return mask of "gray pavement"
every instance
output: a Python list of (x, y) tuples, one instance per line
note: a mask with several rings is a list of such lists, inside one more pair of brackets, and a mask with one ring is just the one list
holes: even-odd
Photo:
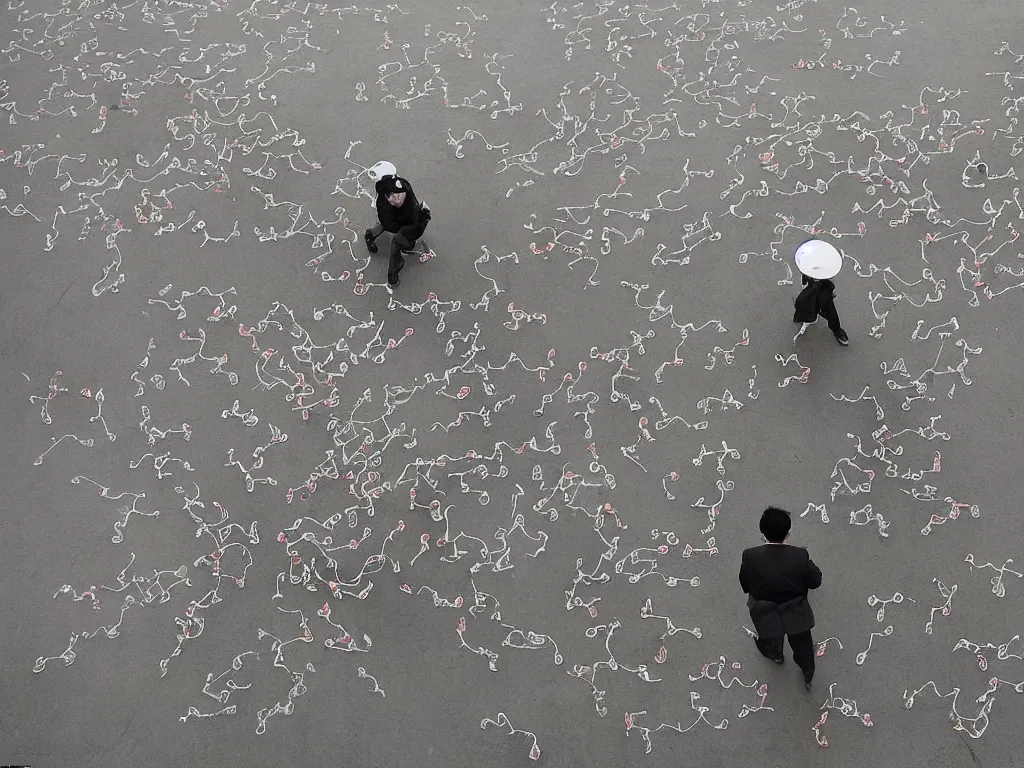
[[(1022, 206), (1015, 169), (1024, 137), (1017, 120), (1024, 45), (1012, 4), (763, 2), (404, 3), (380, 8), (281, 2), (9, 2), (0, 13), (0, 223), (3, 246), (3, 621), (0, 625), (0, 764), (473, 766), (546, 765), (1022, 766), (1024, 553), (1018, 513)], [(757, 655), (736, 576), (741, 549), (759, 543), (757, 517), (768, 503), (794, 512), (793, 542), (807, 547), (826, 576), (814, 598), (819, 672), (808, 694), (791, 659), (779, 669)], [(386, 245), (371, 259), (361, 237), (374, 218), (367, 167), (391, 159), (433, 210), (433, 220), (394, 292), (385, 285)], [(844, 253), (836, 300), (852, 344), (840, 348), (821, 322), (795, 341), (793, 248), (816, 233)]]

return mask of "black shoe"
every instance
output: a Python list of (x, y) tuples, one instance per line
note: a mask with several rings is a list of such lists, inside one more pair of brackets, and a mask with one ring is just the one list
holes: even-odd
[(849, 345), (849, 339), (847, 333), (842, 329), (841, 329), (835, 333), (835, 338), (839, 344), (845, 346)]
[(365, 231), (364, 238), (368, 251), (373, 254), (378, 253), (378, 246), (376, 245), (372, 230), (368, 228)]
[(388, 285), (392, 287), (397, 287), (400, 283), (400, 279), (399, 275), (395, 274), (396, 275), (388, 275)]
[(804, 680), (805, 690), (810, 691), (812, 688), (812, 679), (808, 678), (805, 676)]
[(780, 665), (784, 664), (785, 658), (780, 656), (780, 657), (770, 659), (776, 664)]

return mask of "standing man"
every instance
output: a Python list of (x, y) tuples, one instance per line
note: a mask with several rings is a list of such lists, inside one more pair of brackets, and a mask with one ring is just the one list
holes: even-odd
[(803, 324), (797, 336), (801, 335), (820, 316), (825, 318), (838, 343), (844, 346), (849, 345), (849, 338), (842, 326), (835, 304), (835, 285), (830, 278), (834, 277), (840, 271), (842, 264), (842, 256), (833, 246), (824, 241), (812, 238), (801, 244), (797, 249), (795, 255), (797, 266), (802, 275), (802, 283), (804, 287), (795, 300), (794, 322)]
[(370, 253), (378, 253), (378, 248), (375, 241), (385, 230), (392, 234), (390, 258), (388, 268), (388, 284), (393, 287), (399, 285), (399, 273), (406, 263), (402, 253), (412, 249), (418, 239), (422, 236), (431, 217), (430, 210), (417, 199), (410, 184), (407, 180), (396, 175), (388, 175), (376, 181), (375, 188), (377, 194), (376, 205), (379, 224), (365, 231), (364, 239)]
[(813, 613), (807, 598), (809, 590), (817, 589), (822, 584), (822, 573), (810, 558), (805, 548), (786, 544), (791, 527), (791, 517), (788, 511), (769, 506), (761, 516), (759, 528), (767, 544), (743, 550), (739, 578), (741, 587), (748, 596), (748, 608), (758, 636), (754, 641), (761, 654), (778, 664), (783, 664), (783, 637), (787, 636), (794, 660), (802, 670), (806, 689), (810, 690), (815, 670), (815, 651), (811, 630), (815, 625)]

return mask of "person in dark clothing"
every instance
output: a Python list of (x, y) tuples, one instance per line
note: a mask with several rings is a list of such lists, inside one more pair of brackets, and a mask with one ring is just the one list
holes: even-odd
[(418, 239), (422, 237), (431, 217), (430, 210), (417, 199), (410, 183), (405, 179), (398, 176), (389, 175), (382, 178), (375, 184), (378, 224), (364, 232), (364, 239), (370, 253), (378, 253), (378, 248), (375, 241), (385, 230), (392, 234), (390, 258), (388, 268), (388, 285), (399, 286), (399, 273), (406, 263), (402, 254), (413, 249)]
[(748, 608), (757, 633), (755, 643), (761, 654), (778, 664), (784, 663), (783, 638), (787, 636), (794, 660), (802, 670), (806, 689), (810, 689), (815, 670), (815, 651), (811, 630), (815, 625), (813, 612), (807, 598), (809, 590), (817, 589), (822, 584), (822, 574), (804, 548), (786, 544), (791, 526), (791, 517), (787, 511), (769, 506), (762, 514), (759, 527), (767, 543), (761, 546), (747, 549), (742, 552), (739, 580), (741, 587), (748, 596)]
[(827, 320), (829, 329), (833, 332), (837, 341), (844, 346), (849, 345), (849, 339), (846, 332), (842, 327), (834, 301), (835, 293), (835, 285), (831, 280), (823, 279), (815, 279), (803, 274), (802, 279), (803, 289), (795, 301), (795, 311), (793, 322), (808, 324), (815, 323), (819, 315)]

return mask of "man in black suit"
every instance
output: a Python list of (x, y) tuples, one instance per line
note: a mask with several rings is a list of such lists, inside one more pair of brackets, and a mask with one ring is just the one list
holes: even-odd
[(807, 599), (808, 591), (820, 587), (823, 574), (810, 558), (805, 548), (792, 546), (786, 543), (791, 527), (791, 517), (787, 511), (769, 506), (762, 514), (759, 526), (767, 544), (743, 550), (739, 575), (740, 586), (748, 596), (748, 608), (758, 636), (755, 643), (760, 653), (778, 664), (783, 664), (783, 638), (787, 635), (794, 659), (802, 670), (806, 687), (809, 691), (815, 668), (815, 651), (811, 631), (814, 626), (814, 615)]

